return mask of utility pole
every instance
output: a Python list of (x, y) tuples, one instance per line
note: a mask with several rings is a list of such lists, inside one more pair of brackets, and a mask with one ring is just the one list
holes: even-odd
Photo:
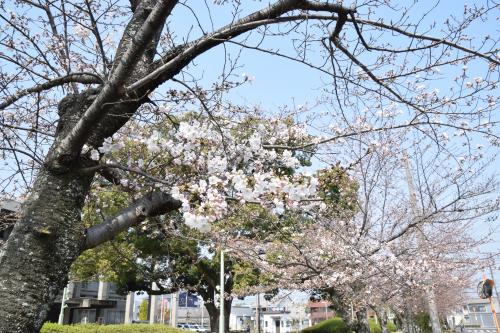
[[(150, 298), (150, 302), (149, 307), (150, 305), (149, 322), (150, 324), (154, 324), (157, 320), (156, 315), (156, 307), (157, 297), (159, 297), (155, 294), (151, 295), (150, 294), (149, 300)], [(155, 291), (159, 290), (158, 286), (157, 286), (156, 282), (153, 282), (152, 285), (152, 290)]]
[(177, 327), (177, 316), (178, 298), (178, 290), (171, 295), (172, 299), (171, 310), (171, 317), (170, 326), (175, 327)]
[(204, 301), (205, 300), (201, 299), (201, 328), (204, 328), (204, 312), (205, 308)]
[(224, 316), (224, 288), (225, 282), (224, 261), (224, 252), (221, 246), (220, 261), (220, 290), (219, 311), (219, 333), (224, 333), (225, 329)]
[(164, 305), (164, 295), (162, 294), (160, 298), (161, 303), (160, 310), (161, 312), (160, 317), (160, 321), (163, 325), (165, 320), (164, 315), (165, 310)]
[(135, 292), (129, 292), (127, 295), (126, 299), (125, 312), (125, 318), (124, 322), (125, 324), (129, 324), (132, 323), (134, 307), (134, 304)]
[[(425, 293), (428, 306), (429, 310), (429, 316), (431, 321), (432, 331), (434, 333), (441, 333), (441, 329), (438, 312), (435, 296), (434, 289), (432, 285), (432, 281), (426, 281), (425, 283), (427, 288), (425, 289)], [(418, 215), (417, 210), (417, 200), (416, 193), (413, 182), (412, 174), (407, 153), (404, 152), (403, 160), (404, 162), (407, 181), (410, 198), (410, 206), (412, 215), (412, 219), (415, 221)], [(420, 244), (423, 244), (423, 235), (421, 231), (417, 231), (417, 236)]]

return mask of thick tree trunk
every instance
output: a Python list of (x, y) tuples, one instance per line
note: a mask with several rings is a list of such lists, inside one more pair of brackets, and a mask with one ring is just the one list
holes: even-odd
[(218, 328), (219, 312), (218, 310), (213, 303), (207, 303), (206, 306), (207, 311), (209, 315), (210, 325), (210, 332), (214, 333), (218, 332)]
[[(336, 300), (335, 309), (336, 311), (342, 318), (351, 331), (358, 333), (370, 333), (367, 318), (365, 309), (357, 311), (353, 313), (353, 310), (350, 304), (340, 303)], [(368, 330), (365, 328), (368, 327)]]
[(78, 176), (70, 172), (62, 175), (56, 175), (46, 170), (42, 170), (37, 178), (36, 183), (29, 199), (25, 202), (20, 220), (15, 226), (11, 235), (0, 251), (0, 332), (38, 332), (42, 325), (55, 298), (67, 283), (67, 277), (71, 264), (80, 253), (85, 237), (85, 232), (81, 219), (81, 210), (92, 179), (92, 175)]
[(368, 320), (367, 312), (366, 308), (363, 308), (356, 312), (356, 314), (357, 322), (355, 332), (358, 333), (370, 333), (370, 328)]
[(402, 317), (403, 325), (403, 331), (407, 333), (412, 333), (416, 331), (415, 328), (417, 327), (414, 325), (414, 321), (410, 310), (408, 309), (406, 309)]
[(434, 290), (433, 290), (432, 286), (429, 286), (429, 288), (426, 292), (425, 296), (427, 301), (429, 312), (430, 321), (432, 329), (432, 333), (441, 333), (441, 327), (439, 317), (439, 315), (436, 302)]
[[(20, 219), (16, 224), (8, 240), (0, 249), (0, 332), (38, 332), (42, 325), (55, 298), (67, 283), (67, 277), (71, 264), (81, 252), (85, 239), (85, 230), (81, 220), (81, 212), (93, 178), (93, 173), (80, 174), (76, 170), (86, 165), (89, 161), (79, 160), (76, 164), (69, 166), (63, 170), (54, 170), (49, 162), (41, 168), (29, 197), (23, 204)], [(95, 91), (90, 90), (78, 95), (70, 95), (60, 102), (59, 111), (61, 117), (56, 134), (56, 141), (68, 132), (84, 110), (90, 97)]]
[(387, 310), (383, 307), (378, 307), (380, 308), (376, 308), (376, 313), (381, 327), (382, 333), (389, 333), (387, 326), (388, 321)]
[(380, 321), (382, 332), (383, 333), (389, 333), (388, 326), (387, 327), (388, 322), (387, 311), (384, 309), (382, 309), (382, 312)]
[[(219, 309), (215, 306), (213, 302), (208, 302), (205, 304), (208, 314), (209, 312), (210, 324), (210, 331), (213, 333), (219, 332)], [(232, 298), (224, 301), (224, 309), (225, 333), (229, 332), (229, 322), (232, 302)]]

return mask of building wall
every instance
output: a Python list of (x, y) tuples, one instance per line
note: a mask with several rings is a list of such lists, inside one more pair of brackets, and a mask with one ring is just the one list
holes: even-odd
[[(115, 285), (109, 282), (101, 283), (93, 281), (87, 281), (83, 282), (71, 282), (68, 284), (67, 305), (64, 312), (64, 324), (81, 323), (94, 323), (98, 322), (104, 324), (120, 324), (124, 322), (125, 316), (125, 312), (126, 296), (117, 294)], [(93, 303), (99, 303), (98, 296), (101, 296), (100, 301), (112, 301), (113, 306), (106, 305), (106, 307), (90, 304)], [(62, 295), (62, 293), (57, 297), (55, 306), (60, 310)], [(84, 305), (89, 303), (89, 307)], [(100, 291), (101, 288), (105, 289)]]
[(294, 326), (294, 321), (292, 317), (291, 317), (289, 313), (275, 314), (266, 314), (262, 314), (261, 326), (262, 332), (267, 333), (288, 333), (298, 331)]
[(230, 319), (229, 322), (229, 326), (231, 330), (235, 330), (242, 331), (251, 330), (253, 326), (253, 314), (255, 310), (248, 305), (234, 305), (231, 309)]
[[(466, 321), (466, 324), (473, 325), (478, 325), (483, 328), (490, 327), (495, 327), (495, 325), (491, 311), (486, 311), (482, 312), (469, 312), (469, 315)], [(500, 323), (500, 315), (498, 314), (497, 313), (497, 318)]]
[(314, 325), (320, 322), (333, 317), (336, 315), (336, 312), (329, 308), (332, 304), (330, 302), (322, 300), (317, 302), (308, 302), (308, 308), (309, 316), (311, 325)]
[[(464, 306), (463, 311), (463, 316), (465, 321), (465, 325), (478, 325), (482, 328), (494, 328), (495, 326), (491, 309), (489, 301), (487, 300), (476, 299), (469, 301), (467, 305)], [(499, 307), (498, 302), (497, 303), (496, 299), (494, 305), (497, 310)], [(497, 313), (497, 318), (500, 323), (500, 314)]]

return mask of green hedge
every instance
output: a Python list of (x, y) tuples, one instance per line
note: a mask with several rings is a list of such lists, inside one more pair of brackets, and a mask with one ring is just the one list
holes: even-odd
[[(336, 317), (323, 321), (302, 331), (304, 333), (351, 333), (350, 331), (342, 319), (338, 317)], [(371, 333), (382, 333), (381, 327), (374, 319), (370, 319), (369, 321)], [(392, 322), (388, 322), (387, 327), (389, 332), (394, 332), (397, 330), (395, 324)]]
[[(369, 319), (369, 321), (370, 329), (371, 333), (381, 333), (382, 331), (380, 324), (377, 324), (376, 320), (374, 319)], [(388, 331), (392, 333), (393, 332), (397, 331), (397, 329), (395, 325), (392, 321), (388, 321), (387, 326)]]
[(84, 324), (70, 325), (60, 325), (53, 323), (45, 323), (41, 330), (41, 333), (186, 333), (185, 330), (173, 328), (169, 326), (156, 324), (157, 325), (141, 324), (113, 325)]
[(350, 331), (342, 319), (338, 317), (334, 317), (323, 321), (313, 326), (307, 328), (302, 331), (304, 333), (351, 333)]

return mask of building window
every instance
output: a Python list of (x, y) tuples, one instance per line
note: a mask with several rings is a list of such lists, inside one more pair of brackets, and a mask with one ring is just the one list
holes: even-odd
[(485, 305), (471, 305), (469, 306), (470, 312), (487, 312), (486, 307)]
[(267, 329), (268, 325), (268, 321), (265, 321), (265, 326)]

